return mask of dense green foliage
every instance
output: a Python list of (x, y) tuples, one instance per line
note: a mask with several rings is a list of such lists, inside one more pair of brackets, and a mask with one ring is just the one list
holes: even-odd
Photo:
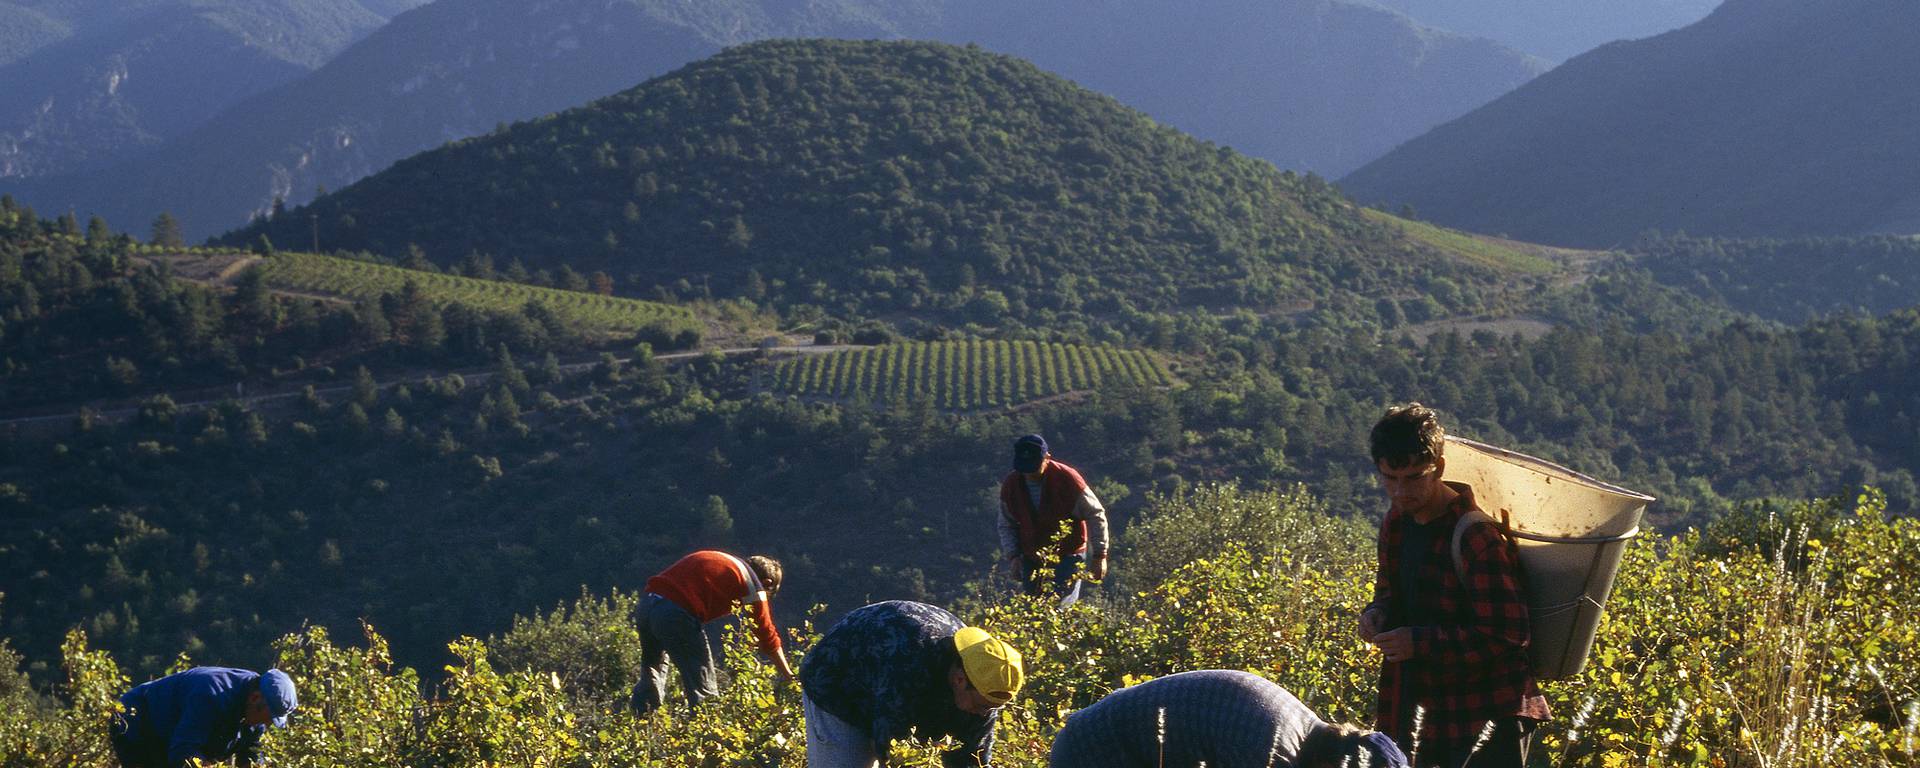
[(1414, 206), (1421, 215), (1449, 226), (1554, 244), (1604, 247), (1624, 243), (1646, 229), (1730, 237), (1806, 237), (1920, 230), (1920, 153), (1905, 127), (1920, 119), (1920, 100), (1886, 97), (1876, 83), (1920, 77), (1920, 59), (1906, 32), (1920, 25), (1920, 7), (1904, 0), (1857, 0), (1844, 6), (1771, 0), (1729, 0), (1696, 24), (1668, 34), (1597, 48), (1449, 124), (1417, 137), (1341, 180), (1342, 187), (1362, 202)]
[(1914, 474), (1920, 466), (1910, 435), (1920, 411), (1913, 386), (1920, 341), (1920, 312), (1909, 310), (1878, 319), (1850, 316), (1791, 330), (1741, 322), (1694, 337), (1609, 326), (1598, 330), (1556, 329), (1534, 342), (1482, 332), (1375, 345), (1350, 337), (1315, 334), (1244, 341), (1201, 341), (1230, 366), (1246, 366), (1234, 375), (1185, 375), (1195, 388), (1182, 396), (1184, 425), (1219, 439), (1226, 457), (1271, 453), (1270, 461), (1298, 469), (1332, 500), (1348, 496), (1323, 482), (1361, 479), (1369, 466), (1318, 462), (1360, 452), (1358, 433), (1377, 416), (1381, 403), (1416, 399), (1445, 407), (1459, 433), (1524, 450), (1606, 477), (1624, 479), (1669, 501), (1660, 511), (1667, 522), (1715, 513), (1724, 498), (1806, 497), (1864, 483), (1884, 485), (1901, 513), (1915, 509)]
[(1859, 312), (1878, 314), (1920, 305), (1920, 278), (1915, 275), (1915, 265), (1920, 263), (1920, 239), (1889, 236), (1787, 240), (1770, 239), (1744, 240), (1679, 236), (1641, 238), (1627, 248), (1656, 279), (1743, 312), (1779, 321), (1796, 323), (1836, 313)]
[(231, 382), (235, 379), (265, 377), (278, 368), (299, 368), (296, 358), (303, 354), (319, 359), (352, 343), (353, 316), (310, 301), (278, 302), (256, 283), (226, 296), (196, 284), (172, 281), (159, 270), (138, 266), (135, 246), (125, 237), (110, 234), (97, 218), (83, 239), (71, 222), (42, 221), (7, 198), (0, 200), (0, 400), (12, 408)]
[(1449, 255), (1366, 215), (1326, 184), (1186, 137), (1116, 103), (1013, 59), (938, 44), (787, 41), (745, 45), (594, 104), (420, 155), (317, 202), (224, 237), (228, 244), (303, 241), (313, 220), (333, 247), (400, 255), (415, 245), (443, 264), (475, 250), (541, 267), (564, 263), (621, 276), (622, 286), (702, 286), (700, 290), (845, 318), (910, 313), (923, 322), (1043, 328), (1083, 339), (1102, 329), (1145, 326), (1139, 313), (1198, 307), (1240, 307), (1326, 319), (1371, 318), (1378, 301), (1423, 288), (1443, 312), (1490, 311), (1502, 303), (1492, 287), (1508, 272)]
[(495, 312), (517, 312), (529, 304), (537, 304), (567, 327), (585, 333), (643, 334), (657, 339), (660, 346), (691, 347), (699, 341), (700, 326), (690, 310), (681, 307), (577, 291), (570, 291), (439, 273), (427, 273), (374, 263), (321, 255), (280, 252), (265, 259), (260, 277), (270, 288), (343, 297), (357, 301), (378, 301), (382, 295), (416, 291), (437, 307), (460, 305), (477, 310)]
[(1100, 387), (1109, 382), (1135, 386), (1166, 386), (1173, 382), (1154, 356), (1135, 350), (1032, 342), (970, 341), (896, 344), (853, 351), (806, 355), (779, 363), (771, 373), (771, 390), (782, 393), (845, 399), (863, 397), (875, 403), (897, 399), (930, 401), (941, 409), (965, 409), (1017, 403)]
[[(1543, 764), (1558, 766), (1912, 766), (1920, 717), (1920, 607), (1908, 597), (1920, 578), (1920, 524), (1887, 520), (1876, 496), (1836, 500), (1743, 510), (1717, 535), (1643, 536), (1630, 547), (1588, 666), (1577, 678), (1543, 685), (1557, 715), (1540, 739)], [(637, 721), (625, 708), (625, 692), (638, 673), (638, 639), (629, 621), (634, 598), (617, 592), (606, 598), (589, 595), (524, 619), (491, 640), (455, 639), (443, 682), (424, 690), (415, 672), (395, 665), (381, 636), (366, 628), (364, 645), (338, 646), (323, 628), (305, 628), (275, 642), (276, 664), (302, 683), (302, 708), (293, 728), (269, 736), (269, 755), (280, 765), (328, 768), (373, 764), (431, 766), (632, 766), (793, 765), (805, 752), (797, 697), (753, 657), (745, 631), (727, 632), (724, 692), (691, 715), (674, 706)], [(1251, 537), (1184, 543), (1126, 597), (1057, 611), (1044, 602), (982, 593), (957, 604), (960, 615), (1024, 651), (1029, 683), (1001, 716), (995, 764), (1024, 768), (1045, 766), (1049, 740), (1067, 714), (1126, 684), (1194, 668), (1251, 670), (1285, 685), (1325, 718), (1364, 721), (1371, 716), (1376, 655), (1353, 636), (1354, 616), (1371, 591), (1370, 528), (1329, 516), (1309, 496), (1206, 487), (1153, 502), (1142, 524), (1163, 532), (1222, 529)], [(22, 766), (105, 765), (103, 718), (125, 680), (114, 661), (76, 631), (63, 644), (67, 682), (52, 699), (15, 684), (0, 687), (0, 747)], [(895, 765), (933, 765), (934, 744), (899, 746)], [(803, 655), (817, 627), (797, 627), (791, 650)], [(1143, 555), (1155, 542), (1131, 536), (1121, 558)], [(18, 664), (18, 656), (0, 644), (0, 661)]]
[(1659, 526), (1706, 525), (1742, 498), (1814, 496), (1864, 484), (1883, 485), (1896, 512), (1915, 509), (1914, 388), (1920, 312), (1878, 319), (1847, 317), (1792, 331), (1740, 323), (1696, 337), (1560, 329), (1539, 340), (1441, 334), (1422, 344), (1393, 337), (1292, 331), (1250, 317), (1178, 330), (1213, 357), (1184, 365), (1177, 389), (1108, 386), (1066, 403), (1011, 412), (942, 414), (934, 397), (857, 398), (840, 405), (749, 393), (776, 373), (763, 360), (704, 357), (672, 370), (645, 356), (566, 378), (551, 359), (526, 367), (503, 357), (484, 386), (451, 377), (425, 385), (310, 399), (280, 417), (231, 406), (191, 415), (157, 405), (128, 425), (51, 438), (7, 437), (0, 469), (0, 511), (23, 523), (0, 532), (0, 580), (8, 584), (8, 633), (32, 656), (45, 659), (65, 629), (77, 624), (144, 673), (160, 667), (177, 649), (231, 656), (312, 619), (334, 625), (362, 616), (391, 629), (397, 656), (420, 665), (453, 633), (499, 631), (513, 611), (592, 589), (632, 588), (689, 547), (719, 544), (787, 559), (796, 600), (849, 608), (883, 585), (893, 594), (942, 599), (990, 568), (992, 498), (1012, 435), (1044, 432), (1061, 458), (1084, 471), (1124, 529), (1147, 491), (1236, 478), (1267, 488), (1305, 482), (1339, 515), (1378, 514), (1360, 435), (1386, 402), (1416, 398), (1443, 405), (1456, 432), (1523, 450), (1662, 497), (1652, 516)]
[[(1041, 427), (1029, 416), (988, 415), (956, 420), (900, 403), (881, 411), (747, 397), (749, 369), (711, 357), (670, 372), (644, 356), (562, 380), (552, 360), (523, 368), (505, 357), (484, 387), (451, 376), (428, 384), (310, 399), (275, 419), (234, 405), (192, 414), (157, 407), (125, 427), (102, 427), (50, 439), (6, 436), (0, 468), (0, 512), (21, 523), (0, 533), (0, 577), (8, 586), (6, 619), (22, 648), (44, 658), (66, 627), (76, 623), (142, 670), (156, 670), (179, 648), (224, 655), (259, 646), (307, 618), (334, 623), (361, 616), (393, 629), (396, 653), (420, 664), (453, 633), (503, 628), (515, 609), (576, 593), (580, 586), (634, 588), (689, 547), (720, 544), (784, 559), (796, 600), (850, 605), (880, 582), (928, 599), (995, 562), (984, 535), (1010, 437)], [(1094, 480), (1104, 499), (1123, 506), (1130, 495), (1113, 477), (1145, 477), (1177, 438), (1165, 392), (1116, 388), (1055, 425), (1082, 434), (1074, 450), (1117, 456), (1137, 450), (1139, 467), (1102, 466)]]
[[(139, 246), (95, 218), (83, 236), (71, 217), (48, 221), (0, 196), (0, 400), (10, 410), (64, 406), (66, 412), (91, 399), (126, 399), (158, 392), (210, 400), (234, 393), (234, 382), (261, 385), (326, 384), (361, 366), (380, 373), (427, 364), (443, 366), (484, 364), (496, 357), (501, 346), (526, 356), (581, 349), (605, 331), (582, 320), (597, 305), (652, 308), (658, 305), (502, 283), (494, 292), (437, 293), (420, 286), (473, 285), (484, 282), (421, 272), (413, 283), (386, 279), (378, 291), (347, 285), (360, 304), (277, 296), (258, 270), (241, 272), (231, 291), (170, 277), (165, 259), (180, 252)], [(668, 347), (695, 343), (700, 334), (684, 310), (664, 308), (661, 321), (640, 323), (630, 336)], [(556, 296), (554, 300), (513, 304), (498, 295)], [(367, 264), (364, 268), (389, 276), (399, 271)], [(361, 265), (341, 260), (341, 270)]]

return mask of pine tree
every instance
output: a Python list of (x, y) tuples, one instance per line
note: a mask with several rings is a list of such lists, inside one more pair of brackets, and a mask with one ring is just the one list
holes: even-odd
[(513, 357), (507, 345), (503, 343), (498, 346), (495, 361), (495, 371), (496, 381), (511, 391), (525, 394), (530, 388), (529, 382)]
[(354, 401), (364, 407), (372, 407), (378, 399), (378, 386), (369, 370), (364, 366), (359, 366), (356, 371), (353, 386)]
[(153, 220), (150, 244), (170, 248), (180, 248), (185, 246), (184, 234), (178, 221), (168, 212), (163, 211)]

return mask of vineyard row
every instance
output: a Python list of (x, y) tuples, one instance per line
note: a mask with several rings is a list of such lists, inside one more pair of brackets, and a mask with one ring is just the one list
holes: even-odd
[(387, 293), (399, 293), (410, 279), (435, 305), (459, 304), (490, 311), (517, 311), (530, 302), (542, 305), (571, 325), (590, 330), (630, 332), (667, 323), (694, 324), (693, 314), (685, 308), (651, 302), (513, 283), (426, 272), (327, 256), (281, 252), (263, 261), (263, 279), (273, 288), (338, 296), (359, 301), (374, 300)]
[(1159, 387), (1172, 382), (1155, 358), (1138, 350), (1027, 341), (971, 341), (915, 342), (795, 358), (778, 363), (772, 374), (772, 389), (783, 393), (843, 399), (864, 396), (873, 401), (931, 398), (937, 408), (961, 410), (1018, 403), (1068, 392), (1096, 389), (1118, 383)]

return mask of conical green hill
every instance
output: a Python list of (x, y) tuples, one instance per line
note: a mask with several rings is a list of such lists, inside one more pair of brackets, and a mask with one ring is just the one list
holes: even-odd
[(1144, 115), (1017, 59), (939, 43), (776, 41), (740, 46), (592, 104), (427, 152), (279, 218), (226, 236), (227, 242), (307, 243), (316, 231), (322, 249), (364, 249), (398, 256), (417, 244), (433, 260), (451, 264), (476, 251), (535, 269), (605, 270), (630, 294), (673, 286), (870, 312), (946, 309), (985, 321), (1030, 309), (1102, 312), (1194, 306), (1362, 306), (1352, 294), (1399, 292), (1418, 271), (1492, 275), (1492, 271), (1420, 256), (1398, 229), (1369, 218), (1318, 178), (1300, 177), (1156, 124)]

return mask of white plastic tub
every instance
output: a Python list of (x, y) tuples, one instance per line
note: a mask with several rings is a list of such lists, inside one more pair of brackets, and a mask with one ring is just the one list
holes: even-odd
[(1603, 608), (1609, 595), (1627, 542), (1638, 533), (1642, 516), (1654, 497), (1600, 481), (1542, 459), (1449, 435), (1444, 480), (1469, 484), (1481, 509), (1504, 526), (1518, 546), (1519, 556), (1526, 573), (1532, 632), (1530, 655), (1537, 678), (1556, 679), (1577, 675), (1585, 665)]

